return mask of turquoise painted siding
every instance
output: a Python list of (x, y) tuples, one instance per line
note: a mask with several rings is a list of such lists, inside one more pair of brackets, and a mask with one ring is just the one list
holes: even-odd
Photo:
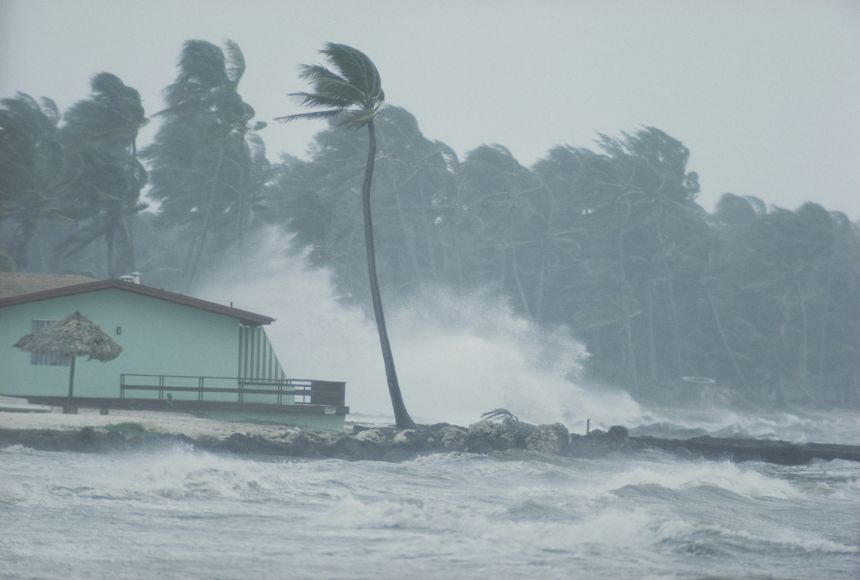
[(67, 393), (68, 367), (33, 365), (29, 354), (11, 346), (23, 335), (31, 332), (33, 319), (59, 320), (77, 310), (97, 324), (123, 347), (123, 353), (114, 361), (103, 363), (79, 357), (76, 364), (75, 396), (84, 397), (119, 397), (120, 374), (129, 373), (237, 377), (239, 361), (239, 321), (230, 317), (116, 289), (108, 289), (0, 308), (0, 393), (51, 396), (61, 396)]

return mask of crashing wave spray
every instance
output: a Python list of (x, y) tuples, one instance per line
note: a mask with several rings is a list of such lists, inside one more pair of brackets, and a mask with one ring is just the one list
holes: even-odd
[[(561, 422), (578, 431), (583, 430), (586, 417), (595, 425), (628, 424), (640, 422), (640, 408), (625, 392), (587, 389), (570, 380), (577, 375), (586, 354), (583, 346), (564, 329), (544, 330), (516, 315), (504, 300), (484, 291), (465, 294), (438, 289), (396, 304), (387, 296), (387, 318), (402, 391), (411, 414), (421, 422), (444, 421), (467, 425), (492, 408), (505, 407), (523, 419), (534, 423)], [(388, 420), (392, 415), (375, 326), (358, 307), (340, 301), (329, 270), (310, 267), (305, 253), (288, 255), (289, 240), (270, 231), (262, 237), (258, 255), (246, 268), (251, 275), (237, 276), (225, 271), (202, 284), (201, 294), (210, 299), (272, 316), (278, 320), (267, 331), (288, 377), (347, 381), (347, 402), (355, 419), (374, 416)]]

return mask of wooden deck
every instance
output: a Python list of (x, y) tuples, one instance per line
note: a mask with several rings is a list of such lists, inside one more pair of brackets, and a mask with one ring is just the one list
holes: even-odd
[[(213, 401), (224, 402), (224, 395), (235, 395), (235, 403), (255, 402), (267, 404), (282, 405), (288, 397), (291, 405), (319, 405), (345, 407), (345, 383), (341, 382), (306, 379), (269, 379), (167, 375), (122, 374), (120, 382), (120, 399), (128, 398), (128, 392), (151, 393), (161, 400), (171, 399), (175, 402), (188, 399), (189, 394), (198, 401)], [(246, 401), (252, 395), (262, 396)]]
[(55, 406), (73, 405), (82, 407), (213, 412), (230, 412), (278, 414), (347, 415), (350, 409), (345, 405), (345, 383), (341, 382), (304, 379), (264, 379), (173, 375), (121, 374), (118, 397), (74, 397), (71, 402), (64, 396), (25, 396), (30, 403)]

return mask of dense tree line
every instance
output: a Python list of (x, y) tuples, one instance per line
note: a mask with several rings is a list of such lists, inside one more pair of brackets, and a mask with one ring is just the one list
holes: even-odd
[[(438, 287), (458, 289), (491, 288), (507, 297), (521, 315), (541, 325), (567, 325), (585, 342), (591, 355), (588, 373), (648, 399), (677, 395), (687, 377), (711, 377), (726, 396), (753, 403), (771, 402), (835, 405), (860, 404), (860, 225), (811, 201), (794, 211), (768, 205), (757, 198), (725, 194), (711, 214), (698, 205), (699, 177), (688, 168), (689, 150), (679, 141), (652, 126), (598, 139), (593, 149), (557, 145), (531, 167), (524, 166), (502, 145), (483, 145), (460, 157), (448, 146), (423, 135), (415, 118), (404, 109), (386, 105), (375, 118), (378, 151), (372, 196), (379, 281), (386, 295), (410, 296)], [(221, 268), (227, 247), (243, 260), (249, 236), (266, 224), (293, 234), (296, 246), (309, 248), (312, 263), (332, 269), (342, 294), (369, 308), (361, 203), (362, 180), (369, 136), (335, 120), (315, 137), (307, 159), (268, 160), (261, 135), (265, 126), (239, 92), (245, 65), (239, 46), (189, 40), (180, 55), (177, 78), (165, 91), (166, 108), (150, 116), (161, 125), (153, 142), (138, 152), (136, 134), (147, 120), (137, 92), (111, 73), (94, 76), (91, 95), (61, 114), (52, 101), (21, 94), (0, 101), (0, 269), (118, 275), (139, 268), (151, 284), (187, 292), (201, 273)]]

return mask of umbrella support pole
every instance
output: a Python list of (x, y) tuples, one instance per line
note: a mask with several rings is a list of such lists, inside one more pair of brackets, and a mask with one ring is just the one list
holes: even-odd
[(77, 407), (73, 403), (74, 377), (76, 356), (71, 355), (70, 371), (69, 376), (69, 387), (67, 404), (63, 408), (63, 414), (77, 414)]

